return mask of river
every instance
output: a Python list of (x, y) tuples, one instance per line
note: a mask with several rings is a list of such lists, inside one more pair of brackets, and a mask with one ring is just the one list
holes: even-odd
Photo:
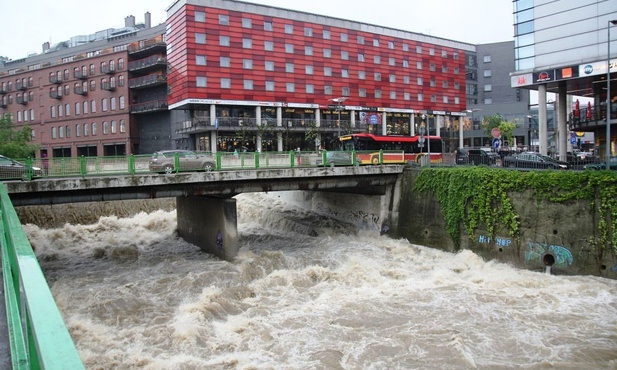
[(562, 369), (617, 369), (617, 281), (593, 276), (557, 276), (517, 269), (497, 262), (486, 262), (472, 252), (448, 253), (379, 235), (376, 231), (356, 231), (355, 227), (293, 207), (271, 194), (243, 194), (238, 196), (238, 225), (241, 249), (234, 263), (219, 260), (180, 239), (175, 232), (176, 211), (156, 211), (123, 218), (102, 216), (97, 223), (86, 225), (72, 224), (46, 229), (28, 223), (24, 226), (82, 359), (88, 369)]

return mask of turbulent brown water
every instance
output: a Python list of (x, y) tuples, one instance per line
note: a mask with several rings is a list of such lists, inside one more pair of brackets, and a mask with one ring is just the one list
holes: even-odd
[(123, 218), (107, 216), (88, 226), (69, 222), (60, 227), (44, 229), (29, 223), (25, 227), (85, 366), (89, 369), (544, 369), (617, 369), (617, 281), (588, 276), (554, 276), (484, 261), (470, 251), (451, 254), (379, 235), (374, 231), (356, 231), (354, 227), (295, 208), (268, 194), (247, 194), (237, 196), (241, 252), (234, 263), (217, 260), (177, 237), (175, 211), (156, 211)]

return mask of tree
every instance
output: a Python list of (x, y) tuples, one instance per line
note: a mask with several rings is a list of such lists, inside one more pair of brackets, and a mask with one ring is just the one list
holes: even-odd
[(501, 134), (501, 138), (502, 142), (513, 143), (513, 132), (516, 127), (516, 124), (511, 122), (505, 121), (500, 114), (496, 114), (492, 116), (485, 116), (483, 121), (482, 126), (487, 136), (492, 137), (491, 132), (493, 128), (499, 128)]
[(0, 118), (0, 154), (12, 158), (22, 158), (33, 157), (35, 152), (41, 148), (36, 144), (31, 144), (32, 136), (32, 130), (29, 126), (25, 125), (20, 129), (14, 128), (11, 116), (5, 115)]

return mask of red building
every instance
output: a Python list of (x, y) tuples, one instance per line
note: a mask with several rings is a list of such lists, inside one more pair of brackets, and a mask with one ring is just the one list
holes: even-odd
[[(201, 150), (231, 150), (243, 147), (267, 150), (314, 149), (312, 138), (319, 144), (344, 131), (372, 131), (385, 134), (412, 134), (422, 122), (433, 119), (433, 133), (459, 117), (466, 108), (466, 53), (475, 51), (475, 46), (454, 41), (374, 25), (236, 1), (182, 0), (174, 3), (168, 10), (166, 39), (169, 65), (168, 78), (168, 103), (170, 108), (187, 112), (175, 132)], [(315, 135), (306, 135), (307, 130)]]

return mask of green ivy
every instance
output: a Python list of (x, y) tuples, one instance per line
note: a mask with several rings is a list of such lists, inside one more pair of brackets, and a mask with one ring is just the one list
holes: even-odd
[(441, 205), (448, 232), (457, 247), (460, 247), (461, 221), (470, 238), (474, 240), (474, 231), (480, 226), (484, 226), (488, 234), (494, 237), (498, 230), (506, 231), (510, 237), (518, 241), (520, 229), (520, 219), (508, 194), (514, 192), (532, 191), (538, 201), (542, 200), (557, 203), (579, 200), (588, 200), (592, 206), (591, 213), (598, 204), (599, 217), (599, 232), (595, 240), (590, 241), (600, 252), (611, 250), (617, 255), (617, 173), (608, 171), (520, 171), (480, 167), (462, 167), (426, 168), (422, 170), (415, 183), (415, 190), (422, 192), (434, 192)]

